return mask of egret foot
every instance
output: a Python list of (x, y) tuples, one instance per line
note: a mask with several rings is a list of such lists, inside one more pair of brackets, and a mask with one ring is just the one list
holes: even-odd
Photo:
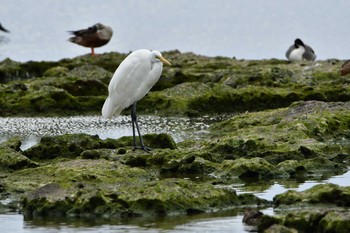
[(134, 151), (137, 149), (139, 149), (147, 152), (148, 153), (152, 153), (150, 151), (153, 149), (145, 146), (134, 146), (133, 152)]

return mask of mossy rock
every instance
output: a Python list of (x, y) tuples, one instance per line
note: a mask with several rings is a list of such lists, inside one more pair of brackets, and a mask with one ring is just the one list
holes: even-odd
[[(207, 144), (207, 148), (211, 152), (247, 158), (262, 157), (272, 164), (277, 165), (282, 162), (289, 160), (299, 161), (301, 164), (295, 167), (297, 169), (303, 166), (307, 169), (314, 170), (332, 170), (337, 169), (338, 173), (343, 171), (347, 168), (344, 164), (332, 161), (335, 155), (349, 153), (349, 148), (343, 145), (342, 140), (347, 137), (350, 124), (350, 102), (342, 103), (329, 103), (310, 101), (296, 103), (287, 108), (282, 108), (274, 110), (267, 110), (259, 112), (240, 114), (229, 119), (211, 126), (212, 142), (216, 142)], [(283, 167), (279, 165), (279, 170)]]
[(33, 217), (44, 216), (101, 216), (108, 217), (139, 216), (196, 213), (216, 209), (224, 208), (238, 203), (237, 195), (231, 191), (216, 188), (209, 184), (204, 183), (200, 184), (188, 180), (178, 179), (166, 179), (157, 181), (148, 181), (118, 182), (93, 190), (92, 187), (82, 185), (78, 188), (69, 190), (63, 188), (57, 184), (48, 184), (30, 193), (23, 199), (24, 215)]
[(346, 207), (350, 206), (350, 187), (341, 187), (337, 185), (333, 184), (320, 184), (302, 192), (298, 192), (291, 190), (281, 194), (276, 195), (273, 200), (275, 207), (286, 205), (290, 206), (291, 205), (301, 206), (306, 205), (319, 205), (321, 204), (326, 205), (331, 205), (342, 206)]
[[(286, 214), (282, 216), (269, 216), (267, 215), (263, 216), (262, 223), (258, 227), (259, 232), (323, 232), (344, 233), (350, 231), (350, 226), (349, 222), (350, 218), (348, 211), (340, 210), (317, 210), (313, 210), (291, 211)], [(282, 231), (275, 231), (279, 229)]]
[[(104, 151), (93, 151), (96, 149), (118, 149), (122, 148), (126, 154), (126, 149), (129, 149), (133, 144), (133, 137), (122, 137), (116, 140), (114, 139), (101, 140), (97, 135), (79, 134), (64, 134), (66, 135), (52, 136), (44, 136), (39, 143), (23, 152), (28, 158), (36, 160), (51, 160), (58, 157), (63, 158), (75, 158), (81, 155), (85, 158), (100, 158), (105, 157)], [(174, 149), (176, 148), (176, 144), (171, 136), (167, 134), (147, 134), (143, 136), (145, 144), (153, 148), (165, 148)], [(117, 153), (124, 153), (120, 151)]]
[(298, 233), (298, 231), (297, 230), (293, 228), (289, 228), (279, 224), (275, 224), (273, 225), (267, 229), (262, 232), (267, 233), (283, 233), (281, 232), (286, 233)]
[(222, 170), (218, 172), (214, 172), (214, 174), (220, 177), (238, 177), (242, 179), (263, 179), (270, 178), (274, 176), (274, 171), (273, 166), (264, 159), (260, 158), (244, 159), (246, 158), (241, 158), (234, 160), (227, 160), (223, 162), (222, 166)]
[(12, 138), (7, 141), (0, 144), (0, 168), (1, 170), (10, 171), (16, 170), (33, 167), (35, 167), (38, 165), (33, 161), (32, 161), (21, 153), (20, 147), (21, 143), (20, 139), (21, 138), (16, 137)]
[(84, 150), (100, 148), (100, 145), (102, 141), (97, 135), (93, 136), (85, 134), (65, 134), (67, 135), (53, 136), (47, 136), (42, 138), (38, 144), (30, 148), (23, 152), (27, 157), (32, 159), (39, 160), (49, 160), (53, 159), (57, 157), (70, 158), (74, 158), (79, 156)]
[[(334, 101), (344, 102), (350, 100), (349, 80), (345, 77), (340, 77), (338, 70), (342, 61), (318, 61), (317, 65), (299, 63), (295, 64), (276, 59), (255, 61), (243, 60), (221, 57), (207, 57), (189, 53), (182, 53), (178, 51), (170, 51), (162, 53), (172, 62), (173, 66), (164, 66), (162, 75), (147, 97), (140, 102), (139, 114), (155, 113), (161, 115), (198, 116), (209, 114), (243, 112), (285, 107), (296, 101), (318, 100), (327, 102)], [(84, 113), (99, 113), (107, 94), (107, 86), (115, 70), (127, 54), (113, 53), (105, 53), (96, 58), (86, 55), (70, 59), (63, 59), (57, 62), (33, 62), (19, 63), (7, 59), (0, 63), (0, 82), (6, 83), (0, 89), (0, 102), (3, 107), (2, 116), (21, 115), (41, 115), (45, 114), (58, 115), (74, 115)], [(59, 103), (55, 105), (60, 111), (49, 108), (41, 111), (34, 110), (23, 101), (25, 106), (21, 106), (22, 100), (30, 99), (34, 88), (38, 91), (57, 88), (75, 97), (76, 104), (67, 107)], [(190, 98), (183, 97), (185, 92)], [(52, 101), (60, 102), (59, 98)], [(47, 94), (37, 94), (43, 97)], [(92, 101), (87, 101), (87, 97)]]
[(341, 212), (333, 211), (335, 212), (330, 211), (332, 212), (327, 213), (322, 219), (319, 224), (321, 229), (326, 233), (331, 232), (342, 233), (349, 232), (350, 230), (350, 216), (349, 212)]

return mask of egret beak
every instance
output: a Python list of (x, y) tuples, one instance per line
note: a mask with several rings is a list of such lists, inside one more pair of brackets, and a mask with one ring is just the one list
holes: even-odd
[(158, 56), (159, 60), (168, 65), (170, 65), (172, 64), (163, 57), (161, 55), (159, 58)]

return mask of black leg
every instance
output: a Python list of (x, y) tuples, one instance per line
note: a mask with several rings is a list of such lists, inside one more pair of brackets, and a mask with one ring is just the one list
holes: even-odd
[[(139, 149), (141, 149), (147, 152), (148, 152), (152, 149), (150, 148), (145, 146), (143, 142), (142, 135), (141, 135), (137, 120), (136, 109), (136, 102), (132, 105), (131, 112), (132, 125), (133, 135), (133, 142), (134, 150)], [(140, 142), (140, 146), (137, 146), (136, 140), (135, 127), (136, 125), (137, 134), (138, 132)]]

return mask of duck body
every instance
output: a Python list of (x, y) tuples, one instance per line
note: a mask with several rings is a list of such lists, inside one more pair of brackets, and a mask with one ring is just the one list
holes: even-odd
[(94, 48), (100, 47), (108, 43), (110, 40), (113, 34), (113, 30), (108, 26), (98, 23), (86, 29), (83, 29), (75, 31), (70, 31), (71, 34), (75, 36), (69, 38), (69, 41), (82, 46), (91, 48), (91, 54), (94, 55)]
[(293, 62), (296, 61), (300, 61), (304, 60), (311, 61), (315, 61), (316, 57), (316, 55), (313, 49), (309, 46), (303, 43), (302, 40), (298, 39), (296, 39), (293, 45), (289, 47), (289, 48), (286, 53), (286, 56), (288, 60)]

